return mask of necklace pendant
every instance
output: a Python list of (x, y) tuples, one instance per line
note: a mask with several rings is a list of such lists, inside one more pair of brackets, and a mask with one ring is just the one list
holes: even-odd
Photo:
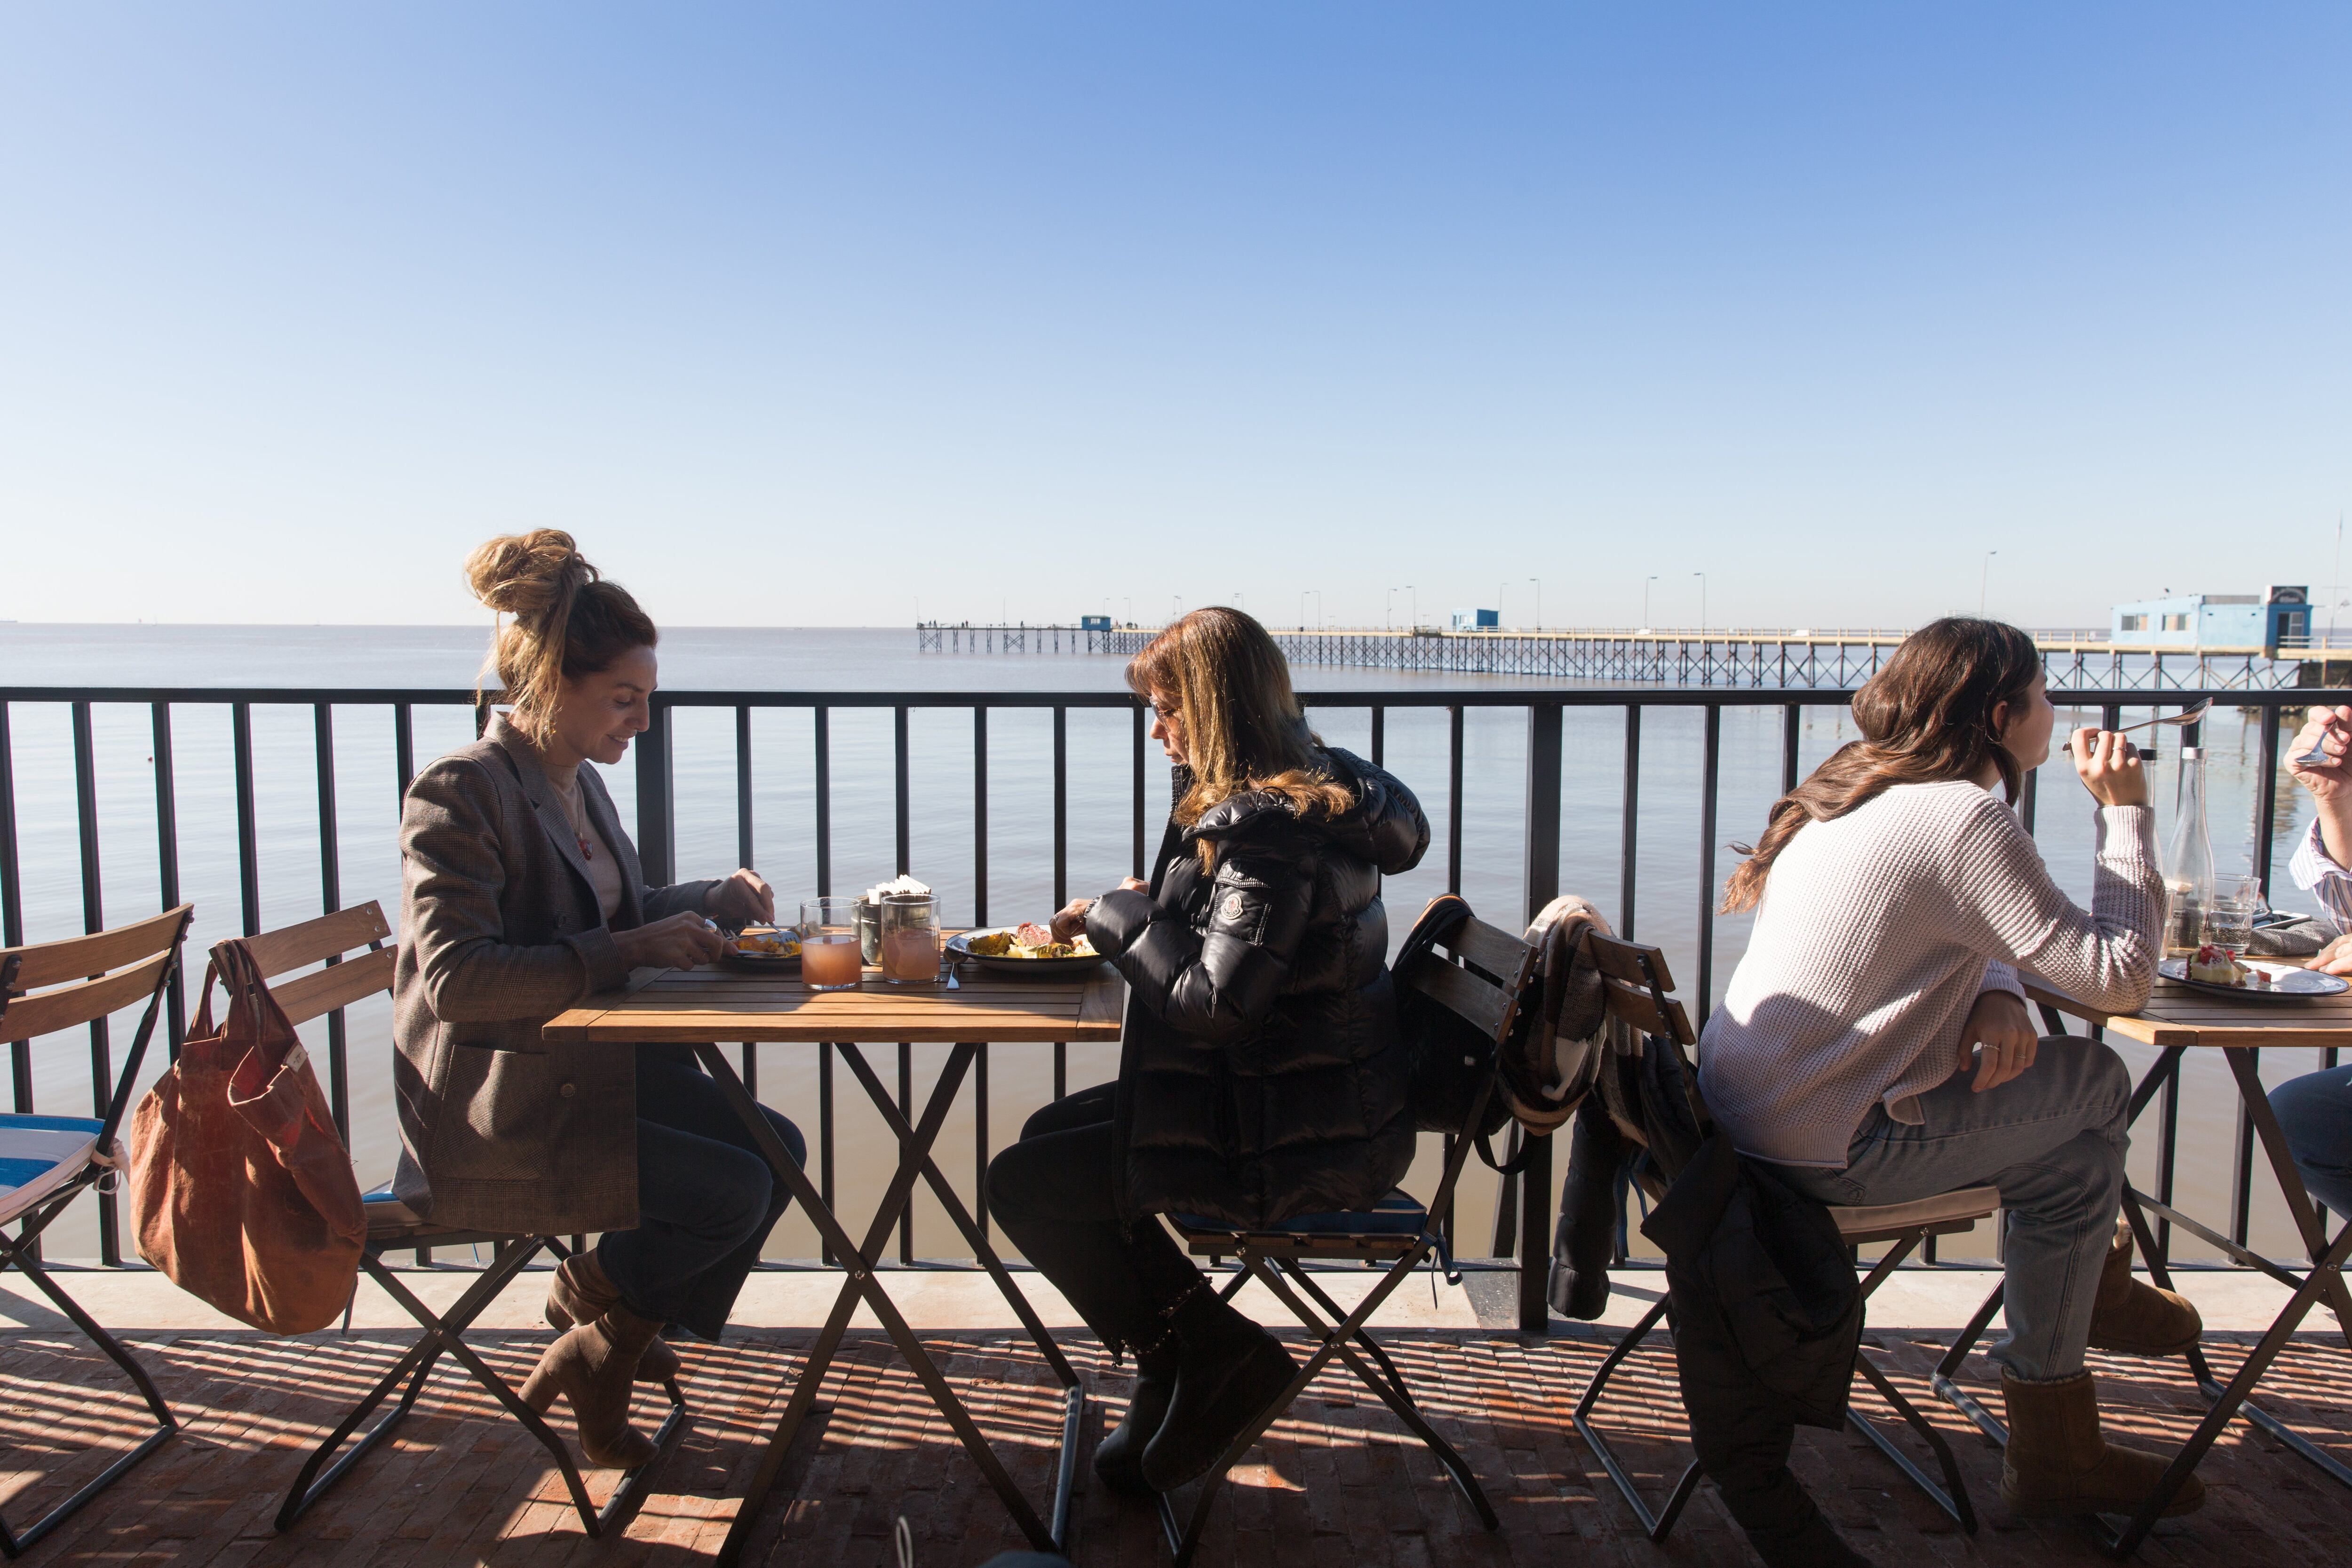
[(575, 839), (584, 858), (591, 861), (594, 858), (593, 850), (589, 839), (583, 836), (575, 835)]

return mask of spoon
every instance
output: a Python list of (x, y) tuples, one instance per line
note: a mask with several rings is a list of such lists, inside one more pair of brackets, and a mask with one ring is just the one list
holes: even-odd
[(2212, 704), (2209, 699), (2177, 715), (2162, 716), (2123, 727), (2112, 732), (2126, 733), (2158, 726), (2183, 726), (2198, 722), (2207, 714)]

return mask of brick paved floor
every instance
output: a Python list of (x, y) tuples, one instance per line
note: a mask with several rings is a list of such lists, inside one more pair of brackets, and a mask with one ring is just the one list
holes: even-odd
[[(694, 1423), (622, 1542), (586, 1541), (542, 1452), (470, 1383), (445, 1371), (404, 1430), (284, 1536), (269, 1523), (303, 1450), (389, 1362), (398, 1340), (380, 1334), (302, 1339), (186, 1332), (137, 1338), (185, 1430), (35, 1552), (35, 1561), (223, 1564), (683, 1563), (713, 1554), (732, 1517), (762, 1415), (773, 1406), (807, 1336), (770, 1333), (685, 1352)], [(1347, 1373), (1326, 1374), (1237, 1473), (1208, 1540), (1204, 1562), (1332, 1565), (1588, 1563), (1633, 1565), (1755, 1562), (1707, 1488), (1664, 1549), (1646, 1543), (1566, 1419), (1568, 1403), (1602, 1351), (1593, 1340), (1465, 1332), (1399, 1335), (1389, 1342), (1435, 1421), (1465, 1451), (1504, 1517), (1500, 1534), (1486, 1535), (1425, 1455)], [(1018, 1542), (996, 1500), (879, 1338), (852, 1341), (827, 1387), (828, 1414), (802, 1437), (750, 1560), (770, 1564), (888, 1565), (893, 1520), (907, 1517), (923, 1568), (964, 1568)], [(1998, 1457), (1924, 1387), (1936, 1346), (1874, 1334), (1910, 1390), (1956, 1443), (1986, 1521), (1977, 1538), (1964, 1537), (1851, 1433), (1801, 1435), (1798, 1473), (1865, 1555), (1881, 1563), (2103, 1562), (2077, 1528), (2011, 1520), (1997, 1500)], [(140, 1406), (88, 1346), (58, 1333), (0, 1337), (0, 1489), (11, 1522), (23, 1522), (95, 1473), (140, 1418)], [(2204, 1466), (2213, 1500), (2200, 1516), (2163, 1524), (2139, 1558), (2149, 1564), (2342, 1562), (2352, 1526), (2352, 1496), (2240, 1423)], [(997, 1335), (926, 1337), (1042, 1509), (1059, 1405), (1034, 1348)], [(2266, 1401), (2352, 1461), (2352, 1353), (2307, 1336), (2273, 1374)], [(1660, 1489), (1682, 1462), (1670, 1360), (1644, 1352), (1610, 1409), (1626, 1453)], [(2178, 1440), (2198, 1406), (2172, 1375), (2179, 1366), (2101, 1360), (2112, 1429)], [(1087, 1484), (1076, 1508), (1078, 1563), (1139, 1568), (1164, 1562), (1152, 1513)], [(1108, 1420), (1116, 1420), (1129, 1385), (1089, 1342), (1070, 1346)], [(485, 1357), (518, 1382), (548, 1336), (520, 1332), (480, 1336)], [(1106, 1427), (1090, 1408), (1087, 1444)], [(600, 1499), (615, 1478), (591, 1472)]]

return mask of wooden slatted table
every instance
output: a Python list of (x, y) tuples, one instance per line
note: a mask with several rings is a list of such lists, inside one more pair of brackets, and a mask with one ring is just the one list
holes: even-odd
[[(2221, 1049), (2305, 1247), (2309, 1267), (2298, 1274), (2164, 1202), (2126, 1185), (2123, 1205), (2155, 1284), (2171, 1288), (2167, 1258), (2148, 1222), (2152, 1213), (2287, 1286), (2294, 1294), (2226, 1384), (2215, 1376), (2200, 1346), (2186, 1355), (2191, 1372), (2210, 1408), (2140, 1509), (2122, 1531), (2106, 1533), (2107, 1545), (2120, 1558), (2134, 1551), (2233, 1415), (2241, 1414), (2342, 1484), (2352, 1488), (2352, 1470), (2248, 1399), (2253, 1388), (2315, 1302), (2326, 1297), (2352, 1340), (2352, 1297), (2348, 1297), (2341, 1271), (2352, 1246), (2352, 1223), (2331, 1241), (2302, 1180), (2259, 1078), (2259, 1051), (2266, 1047), (2352, 1047), (2352, 994), (2298, 1000), (2238, 1000), (2159, 978), (2147, 1005), (2132, 1016), (2108, 1014), (2028, 976), (2024, 986), (2052, 1034), (2066, 1034), (2065, 1016), (2085, 1020), (2095, 1038), (2109, 1033), (2158, 1048), (2158, 1058), (2136, 1087), (2128, 1109), (2134, 1123), (2159, 1091), (2177, 1084), (2182, 1058), (2191, 1049)], [(2006, 1429), (1950, 1379), (2002, 1300), (1996, 1289), (1937, 1370), (1936, 1385), (1998, 1442), (2006, 1442)]]
[[(543, 1036), (550, 1043), (688, 1044), (727, 1096), (780, 1180), (801, 1205), (845, 1269), (845, 1283), (772, 1432), (718, 1560), (726, 1568), (737, 1563), (861, 1299), (872, 1310), (1024, 1532), (1039, 1550), (1060, 1552), (1066, 1539), (1084, 1392), (1080, 1381), (935, 1163), (930, 1152), (981, 1042), (1116, 1042), (1120, 1034), (1125, 986), (1107, 963), (1088, 976), (1056, 982), (1005, 977), (966, 964), (957, 970), (951, 987), (889, 984), (870, 966), (856, 990), (814, 992), (796, 978), (707, 967), (688, 971), (640, 971), (623, 992), (600, 996), (548, 1022)], [(1065, 1416), (1050, 1525), (1040, 1519), (891, 1300), (875, 1264), (920, 1179), (926, 1182), (1031, 1334), (1065, 1390)], [(898, 1165), (860, 1246), (848, 1234), (777, 1137), (718, 1043), (798, 1043), (835, 1047), (899, 1142)], [(940, 1042), (953, 1047), (921, 1113), (911, 1125), (858, 1047), (861, 1043)]]

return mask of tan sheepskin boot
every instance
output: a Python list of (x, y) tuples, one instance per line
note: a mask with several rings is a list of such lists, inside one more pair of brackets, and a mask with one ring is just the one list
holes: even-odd
[[(2053, 1381), (2021, 1381), (2004, 1370), (2002, 1386), (2010, 1429), (2000, 1486), (2001, 1498), (2012, 1513), (2023, 1518), (2056, 1518), (2096, 1512), (2128, 1514), (2137, 1511), (2168, 1466), (2166, 1458), (2105, 1441), (2102, 1434), (2094, 1380), (2088, 1372)], [(2205, 1501), (2205, 1484), (2192, 1472), (2162, 1512), (2164, 1518), (2194, 1512)]]
[(2105, 1262), (2095, 1299), (2088, 1342), (2093, 1348), (2133, 1355), (2165, 1356), (2182, 1353), (2198, 1342), (2202, 1331), (2201, 1318), (2195, 1305), (2179, 1294), (2135, 1278), (2133, 1273), (2134, 1242), (2128, 1218), (2119, 1217), (2116, 1237)]

